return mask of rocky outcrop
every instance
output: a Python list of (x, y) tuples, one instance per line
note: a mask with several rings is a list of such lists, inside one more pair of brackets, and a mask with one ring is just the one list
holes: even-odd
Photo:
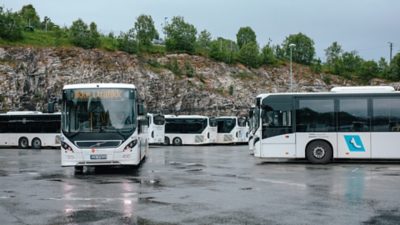
[[(275, 67), (262, 67), (258, 69), (249, 69), (240, 64), (230, 65), (199, 56), (181, 54), (138, 56), (120, 52), (108, 52), (100, 50), (85, 50), (78, 48), (39, 48), (17, 47), (0, 47), (0, 111), (19, 110), (28, 110), (47, 111), (46, 105), (51, 96), (61, 96), (62, 85), (79, 83), (110, 82), (135, 84), (146, 104), (149, 111), (155, 112), (160, 111), (164, 113), (218, 115), (245, 114), (253, 102), (253, 98), (258, 94), (268, 92), (284, 92), (288, 90), (289, 78), (289, 71), (287, 66)], [(314, 74), (306, 67), (294, 64), (294, 91), (325, 91), (333, 86), (342, 85), (353, 85), (351, 81), (327, 74)]]

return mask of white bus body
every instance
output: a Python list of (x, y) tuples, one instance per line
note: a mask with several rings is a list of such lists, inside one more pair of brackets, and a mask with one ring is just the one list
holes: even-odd
[(56, 147), (60, 146), (60, 135), (61, 113), (45, 113), (29, 111), (14, 111), (0, 114), (0, 145), (7, 146), (17, 146), (24, 149), (30, 147), (37, 149), (44, 147)]
[(400, 137), (400, 93), (386, 88), (372, 87), (369, 93), (367, 87), (354, 89), (348, 88), (343, 89), (337, 88), (334, 92), (316, 93), (284, 93), (264, 94), (257, 97), (257, 106), (260, 110), (260, 125), (256, 132), (259, 139), (255, 141), (255, 147), (254, 156), (264, 158), (305, 158), (314, 163), (327, 163), (337, 158), (366, 159), (400, 159), (399, 143)]
[(148, 131), (147, 121), (142, 103), (140, 103), (138, 92), (134, 85), (126, 84), (110, 84), (101, 83), (97, 84), (86, 84), (66, 85), (63, 90), (62, 113), (62, 127), (61, 160), (62, 166), (75, 166), (76, 169), (80, 170), (85, 166), (120, 165), (138, 165), (145, 156), (148, 149)]
[(210, 135), (209, 142), (211, 144), (215, 144), (217, 143), (218, 129), (218, 125), (217, 121), (215, 117), (209, 117), (209, 129), (208, 127)]
[(212, 128), (210, 128), (209, 118), (205, 116), (193, 115), (181, 115), (177, 116), (173, 115), (165, 115), (166, 122), (165, 129), (165, 144), (179, 145), (199, 145), (210, 144), (212, 139)]
[(165, 138), (165, 116), (160, 114), (154, 114), (148, 113), (147, 115), (149, 126), (148, 130), (149, 132), (149, 144), (164, 144)]
[(247, 143), (248, 139), (248, 128), (246, 124), (246, 118), (242, 117), (230, 116), (224, 116), (222, 117), (217, 117), (216, 119), (218, 123), (218, 128), (217, 143), (220, 144), (246, 143)]
[(254, 140), (255, 132), (256, 122), (256, 118), (255, 107), (251, 107), (248, 114), (249, 126), (249, 134), (248, 145), (250, 154), (254, 154)]

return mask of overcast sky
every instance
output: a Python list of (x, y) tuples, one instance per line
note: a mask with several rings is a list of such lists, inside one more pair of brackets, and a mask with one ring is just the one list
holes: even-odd
[(126, 31), (132, 27), (137, 17), (141, 14), (147, 14), (152, 16), (158, 31), (162, 34), (162, 25), (165, 19), (169, 20), (174, 16), (183, 16), (187, 22), (193, 24), (199, 31), (206, 29), (212, 34), (213, 38), (220, 37), (236, 40), (236, 33), (240, 27), (249, 26), (256, 32), (258, 41), (261, 47), (271, 39), (273, 44), (280, 44), (288, 35), (302, 32), (314, 40), (317, 56), (324, 60), (324, 50), (334, 41), (338, 41), (346, 52), (355, 50), (365, 59), (372, 59), (377, 60), (381, 57), (389, 58), (389, 41), (394, 43), (393, 55), (400, 50), (400, 1), (396, 0), (261, 0), (125, 0), (114, 0), (110, 1), (100, 0), (0, 0), (0, 4), (7, 9), (20, 10), (23, 5), (33, 4), (42, 20), (44, 16), (50, 17), (55, 24), (70, 26), (75, 19), (80, 18), (89, 24), (92, 20), (98, 25), (98, 29), (104, 33), (112, 31), (117, 35), (121, 31)]

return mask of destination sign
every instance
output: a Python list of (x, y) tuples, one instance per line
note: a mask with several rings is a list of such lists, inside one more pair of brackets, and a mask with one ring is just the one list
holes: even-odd
[(90, 98), (110, 99), (119, 99), (123, 98), (123, 92), (122, 90), (114, 89), (103, 89), (101, 90), (75, 90), (74, 93), (74, 98), (80, 100), (86, 100)]

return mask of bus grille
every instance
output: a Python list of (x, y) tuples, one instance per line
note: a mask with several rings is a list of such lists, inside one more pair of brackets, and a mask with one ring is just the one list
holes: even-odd
[(204, 137), (201, 135), (196, 135), (195, 138), (195, 143), (200, 143), (204, 142)]
[(95, 140), (93, 141), (75, 141), (75, 145), (80, 148), (97, 148), (95, 149), (104, 148), (109, 148), (118, 147), (122, 142), (122, 140)]
[(224, 135), (224, 141), (227, 142), (233, 141), (233, 136), (231, 135)]

